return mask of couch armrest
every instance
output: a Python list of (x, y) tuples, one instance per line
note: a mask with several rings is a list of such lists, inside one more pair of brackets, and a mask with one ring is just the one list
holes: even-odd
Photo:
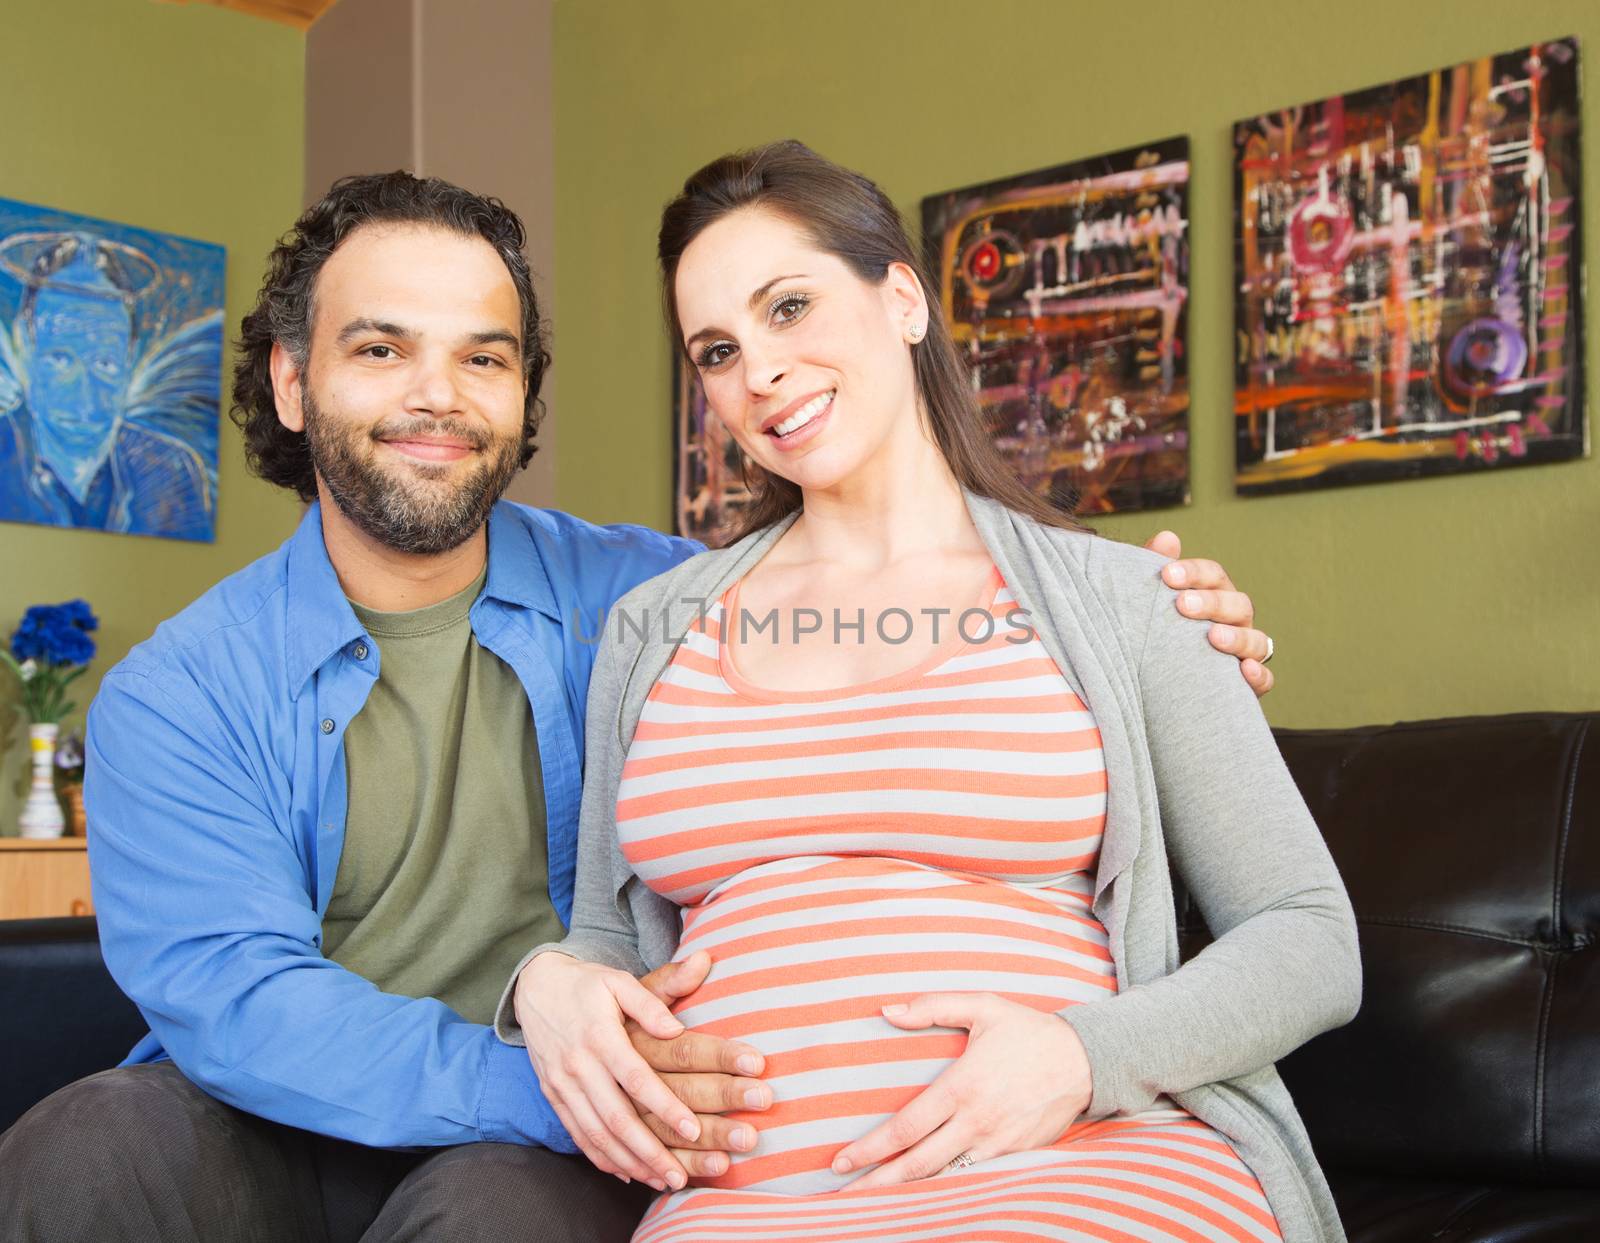
[(5, 1130), (35, 1103), (70, 1082), (118, 1064), (147, 1029), (141, 1015), (113, 981), (102, 960), (94, 917), (0, 920), (0, 1049), (4, 1049), (6, 1071), (0, 1075), (0, 1132)]

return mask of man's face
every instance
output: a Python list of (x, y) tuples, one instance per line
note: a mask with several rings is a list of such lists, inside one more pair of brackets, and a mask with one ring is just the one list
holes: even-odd
[(384, 225), (363, 227), (345, 240), (325, 264), (315, 286), (309, 366), (300, 381), (300, 412), (279, 410), (286, 427), (302, 421), (324, 498), (370, 537), (401, 552), (432, 555), (459, 546), (478, 530), (518, 469), (523, 437), (524, 403), (520, 303), (511, 275), (494, 248), (481, 239), (430, 227)]
[(39, 292), (32, 311), (33, 349), (29, 371), (28, 402), (34, 417), (41, 456), (67, 484), (88, 483), (106, 457), (123, 411), (130, 366), (131, 323), (126, 307), (119, 301), (70, 290), (46, 289)]

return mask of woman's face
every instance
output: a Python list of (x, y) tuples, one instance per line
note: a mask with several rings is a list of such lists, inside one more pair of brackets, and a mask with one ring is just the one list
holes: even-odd
[(850, 479), (900, 438), (920, 436), (908, 332), (925, 330), (928, 310), (917, 279), (905, 265), (893, 264), (881, 285), (864, 282), (839, 258), (817, 248), (799, 227), (779, 215), (756, 207), (734, 211), (704, 230), (683, 253), (676, 275), (675, 296), (689, 358), (699, 371), (709, 406), (748, 456), (758, 464), (808, 490), (831, 488)]

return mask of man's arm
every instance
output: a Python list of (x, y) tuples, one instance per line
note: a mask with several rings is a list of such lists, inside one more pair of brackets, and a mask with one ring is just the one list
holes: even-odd
[(1163, 581), (1179, 593), (1175, 605), (1186, 617), (1213, 622), (1207, 635), (1212, 647), (1239, 660), (1241, 673), (1259, 698), (1270, 692), (1276, 679), (1266, 665), (1272, 654), (1271, 638), (1254, 626), (1253, 603), (1248, 595), (1236, 589), (1229, 575), (1218, 562), (1199, 558), (1181, 559), (1181, 545), (1178, 535), (1166, 529), (1149, 540), (1144, 547), (1174, 560), (1162, 570)]
[[(141, 1010), (157, 1039), (187, 1077), (220, 1100), (270, 1120), (373, 1146), (435, 1146), (483, 1140), (538, 1144), (569, 1153), (576, 1150), (546, 1102), (526, 1055), (497, 1041), (490, 1027), (467, 1022), (439, 1001), (391, 995), (321, 956), (320, 919), (309, 896), (317, 861), (303, 858), (268, 802), (273, 782), (289, 783), (191, 683), (162, 686), (134, 670), (109, 674), (89, 713), (86, 780), (92, 879), (104, 957), (116, 981)], [(332, 826), (323, 825), (316, 838), (326, 843)]]

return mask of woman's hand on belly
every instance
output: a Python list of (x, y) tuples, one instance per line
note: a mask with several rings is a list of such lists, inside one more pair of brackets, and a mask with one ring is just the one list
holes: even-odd
[(977, 1162), (1014, 1152), (1048, 1147), (1059, 1139), (1090, 1103), (1093, 1085), (1087, 1055), (1073, 1028), (1054, 1013), (1036, 1010), (989, 993), (952, 993), (922, 995), (905, 1006), (885, 1006), (884, 1017), (903, 1030), (921, 1030), (936, 1026), (969, 1029), (967, 1050), (914, 1100), (859, 1141), (841, 1150), (832, 1167), (837, 1175), (884, 1162), (848, 1186), (853, 1190), (900, 1183), (939, 1175), (952, 1160), (966, 1152)]
[(633, 1101), (688, 1140), (698, 1140), (701, 1128), (692, 1111), (679, 1101), (635, 1049), (623, 1026), (629, 1017), (657, 1039), (670, 1040), (685, 1031), (663, 1001), (630, 974), (551, 951), (538, 955), (520, 972), (514, 998), (515, 1011), (543, 1091), (572, 1139), (597, 1167), (627, 1180), (637, 1178), (660, 1189), (684, 1187), (687, 1179), (683, 1168), (642, 1120)]

